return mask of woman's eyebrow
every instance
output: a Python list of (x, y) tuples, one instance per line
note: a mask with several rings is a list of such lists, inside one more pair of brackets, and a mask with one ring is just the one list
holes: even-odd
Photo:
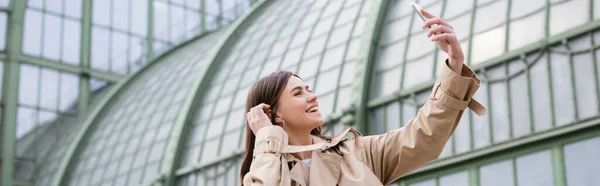
[[(298, 89), (302, 89), (302, 87), (301, 86), (297, 86), (295, 87), (291, 90), (290, 91), (290, 92), (294, 91)], [(305, 85), (305, 89), (308, 90), (309, 90), (309, 86), (307, 85)]]

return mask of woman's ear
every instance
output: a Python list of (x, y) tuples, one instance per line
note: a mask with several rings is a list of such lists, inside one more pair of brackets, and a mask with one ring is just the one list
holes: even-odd
[(275, 124), (282, 126), (286, 123), (285, 122), (281, 117), (277, 116), (276, 116), (275, 120)]

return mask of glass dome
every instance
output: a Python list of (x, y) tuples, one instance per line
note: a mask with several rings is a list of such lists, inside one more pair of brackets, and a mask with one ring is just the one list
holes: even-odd
[[(447, 56), (427, 39), (421, 20), (413, 13), (408, 0), (262, 0), (148, 0), (144, 1), (38, 0), (0, 1), (0, 78), (3, 84), (0, 94), (2, 162), (1, 185), (238, 185), (245, 135), (245, 99), (252, 83), (278, 69), (298, 73), (319, 97), (320, 109), (325, 118), (324, 131), (325, 135), (335, 135), (345, 127), (356, 127), (365, 135), (378, 134), (403, 127), (430, 98), (431, 89)], [(541, 0), (527, 1), (505, 0), (418, 0), (421, 6), (446, 20), (453, 26), (466, 57), (466, 62), (482, 79), (481, 87), (474, 97), (488, 107), (488, 114), (480, 117), (466, 111), (439, 159), (405, 176), (394, 185), (451, 185), (488, 184), (501, 177), (522, 185), (530, 185), (598, 183), (599, 164), (593, 161), (598, 150), (592, 147), (600, 140), (600, 51), (600, 2), (593, 0)], [(543, 167), (543, 171), (531, 171), (531, 167)]]

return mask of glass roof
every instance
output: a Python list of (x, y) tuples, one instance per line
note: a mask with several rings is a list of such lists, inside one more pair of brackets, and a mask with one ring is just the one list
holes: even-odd
[(115, 97), (96, 121), (96, 129), (92, 132), (89, 140), (84, 144), (80, 144), (84, 147), (74, 164), (75, 169), (70, 177), (69, 185), (138, 185), (149, 182), (159, 174), (162, 159), (170, 132), (181, 107), (182, 102), (205, 59), (212, 44), (219, 40), (224, 31), (220, 31), (189, 44), (153, 64), (135, 78), (119, 96)]
[[(356, 81), (364, 82), (357, 72), (370, 71), (356, 68), (364, 62), (359, 60), (361, 47), (371, 48), (373, 59), (364, 59), (373, 67), (365, 92), (368, 123), (359, 123), (371, 135), (402, 127), (429, 98), (434, 80), (441, 70), (446, 55), (426, 39), (426, 32), (419, 27), (423, 22), (414, 15), (409, 0), (391, 0), (378, 12), (371, 12), (372, 0), (298, 0), (261, 1), (237, 28), (229, 25), (250, 8), (250, 0), (117, 0), (95, 1), (69, 0), (28, 0), (23, 11), (22, 46), (6, 42), (12, 28), (7, 0), (0, 0), (0, 79), (4, 84), (0, 99), (9, 92), (16, 100), (13, 106), (2, 100), (2, 113), (16, 113), (14, 144), (0, 142), (3, 149), (8, 144), (15, 152), (14, 180), (22, 184), (42, 185), (56, 181), (57, 171), (65, 160), (71, 163), (64, 178), (68, 185), (145, 185), (159, 178), (166, 154), (175, 155), (175, 174), (177, 185), (233, 185), (239, 182), (238, 173), (245, 136), (244, 104), (248, 91), (253, 82), (277, 70), (292, 71), (304, 79), (318, 95), (325, 120), (325, 135), (334, 135), (344, 127), (341, 116), (354, 116), (355, 113), (341, 113), (355, 102), (351, 96)], [(552, 129), (556, 129), (596, 117), (600, 114), (598, 54), (600, 6), (588, 0), (552, 1), (480, 0), (419, 0), (419, 5), (452, 23), (466, 55), (466, 62), (475, 69), (482, 80), (482, 86), (474, 97), (488, 107), (488, 115), (478, 118), (468, 111), (442, 153), (441, 158), (447, 158)], [(138, 73), (114, 95), (95, 118), (73, 159), (64, 158), (82, 130), (90, 112), (110, 87), (132, 73)], [(180, 140), (181, 150), (166, 149), (170, 140), (182, 137), (171, 134), (180, 113), (192, 109), (183, 124), (187, 133)], [(202, 80), (203, 86), (196, 93), (192, 83), (208, 65), (211, 71)], [(381, 16), (381, 29), (370, 31), (366, 19)], [(6, 48), (13, 45), (23, 54), (17, 61), (7, 61), (11, 57)], [(195, 108), (183, 108), (184, 99), (189, 95), (197, 96)], [(374, 34), (378, 41), (365, 42), (363, 35)], [(212, 62), (207, 58), (217, 49), (218, 54)], [(18, 73), (6, 69), (14, 62)], [(147, 61), (155, 61), (146, 68)]]
[[(359, 38), (365, 25), (366, 17), (368, 8), (364, 1), (358, 0), (347, 1), (341, 0), (332, 1), (275, 1), (251, 23), (247, 29), (241, 31), (241, 35), (239, 39), (218, 63), (222, 63), (204, 97), (191, 128), (190, 138), (187, 143), (183, 162), (183, 166), (210, 162), (223, 155), (230, 154), (243, 146), (245, 126), (244, 113), (245, 100), (250, 87), (255, 81), (277, 70), (288, 70), (296, 73), (301, 76), (319, 97), (319, 102), (323, 105), (320, 109), (325, 118), (335, 112), (339, 112), (350, 103), (351, 83), (353, 79), (356, 55), (359, 43)], [(288, 7), (295, 7), (295, 11), (289, 11)]]

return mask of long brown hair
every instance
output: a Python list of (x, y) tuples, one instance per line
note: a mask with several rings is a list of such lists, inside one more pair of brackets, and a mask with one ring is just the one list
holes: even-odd
[[(246, 108), (246, 113), (248, 113), (251, 108), (262, 103), (270, 105), (271, 114), (268, 114), (272, 123), (281, 126), (283, 123), (279, 120), (275, 121), (277, 110), (279, 105), (278, 101), (291, 76), (300, 77), (288, 71), (279, 71), (273, 73), (270, 75), (262, 78), (255, 83), (250, 90), (247, 97)], [(240, 182), (243, 186), (243, 178), (249, 171), (253, 158), (253, 154), (255, 143), (255, 139), (256, 137), (250, 128), (246, 120), (246, 142), (244, 159), (240, 171)], [(322, 128), (319, 126), (312, 130), (310, 134), (326, 139), (330, 139), (330, 137), (326, 137), (321, 135)]]

